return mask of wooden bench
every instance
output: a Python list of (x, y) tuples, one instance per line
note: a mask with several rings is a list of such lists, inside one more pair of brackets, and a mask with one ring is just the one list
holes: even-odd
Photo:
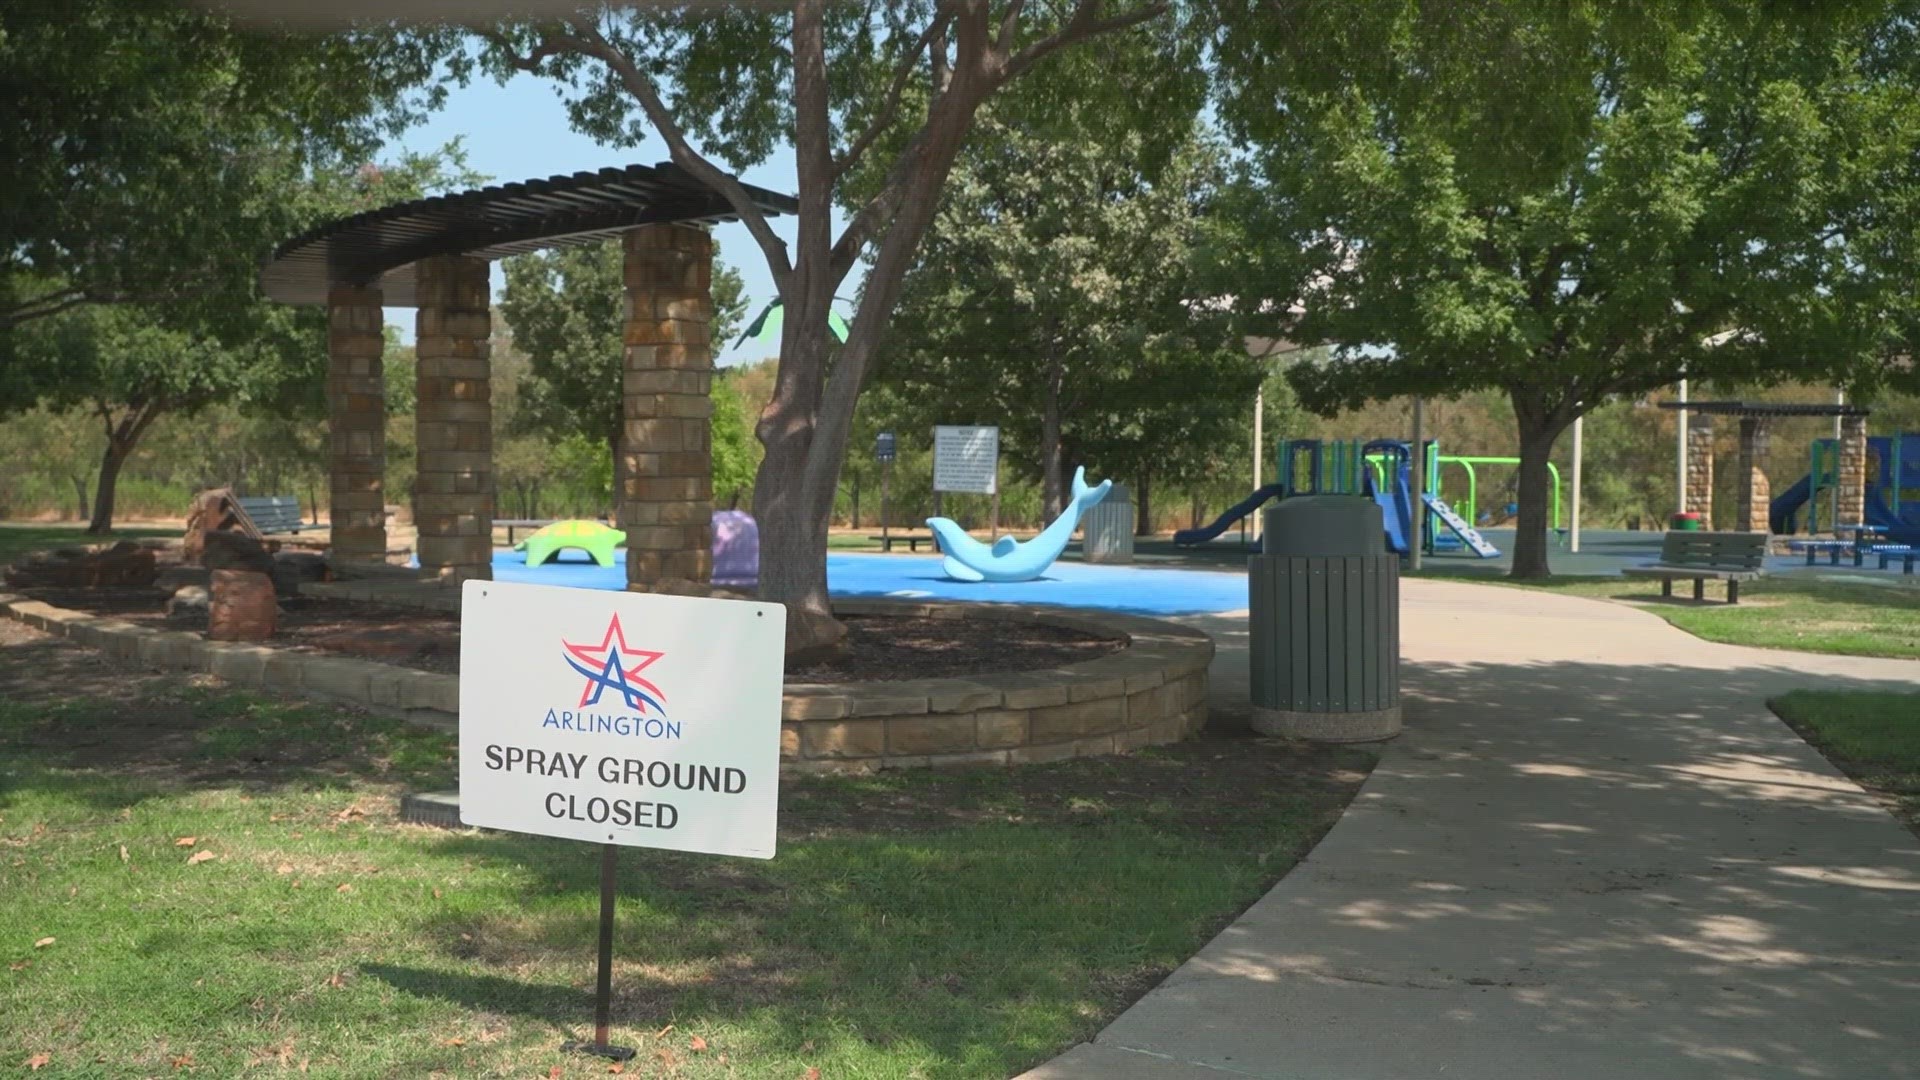
[(298, 534), (303, 528), (314, 528), (303, 519), (297, 498), (288, 496), (242, 496), (233, 500), (239, 509), (252, 524), (259, 534), (290, 533)]
[(1738, 604), (1738, 584), (1762, 577), (1769, 536), (1763, 532), (1724, 532), (1669, 530), (1664, 537), (1659, 562), (1626, 567), (1622, 572), (1629, 577), (1662, 579), (1662, 595), (1671, 597), (1674, 578), (1691, 578), (1694, 583), (1693, 599), (1704, 600), (1704, 580), (1724, 580), (1727, 584), (1727, 604)]
[(884, 552), (890, 552), (893, 544), (903, 542), (909, 543), (910, 552), (917, 552), (917, 545), (921, 542), (927, 542), (931, 545), (934, 537), (929, 533), (918, 533), (902, 532), (870, 536), (869, 540), (881, 543)]

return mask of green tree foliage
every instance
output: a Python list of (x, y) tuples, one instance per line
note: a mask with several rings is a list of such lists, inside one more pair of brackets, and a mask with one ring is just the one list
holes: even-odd
[[(19, 396), (0, 399), (0, 413), (43, 403), (56, 410), (83, 409), (97, 418), (106, 436), (88, 531), (99, 533), (111, 530), (118, 471), (156, 420), (170, 414), (190, 414), (215, 401), (225, 401), (256, 415), (314, 415), (324, 401), (325, 312), (268, 302), (251, 279), (226, 285), (217, 306), (161, 302), (83, 304), (0, 331), (25, 387)], [(413, 197), (469, 178), (455, 148), (436, 156), (412, 156), (391, 167), (330, 174), (287, 197), (340, 212), (369, 198), (382, 202)]]
[(328, 200), (308, 182), (315, 174), (344, 171), (371, 159), (381, 142), (440, 101), (434, 65), (453, 43), (450, 34), (359, 31), (319, 35), (237, 28), (209, 7), (152, 0), (25, 0), (0, 7), (0, 94), (8, 116), (0, 130), (0, 325), (0, 379), (9, 369), (4, 330), (86, 303), (133, 301), (201, 306), (203, 319), (219, 317), (234, 296), (248, 293), (261, 254), (308, 225)]
[[(862, 5), (796, 0), (788, 7), (695, 4), (669, 9), (592, 8), (551, 21), (474, 25), (487, 44), (483, 62), (500, 76), (526, 70), (558, 81), (576, 127), (610, 144), (636, 145), (652, 128), (668, 145), (673, 162), (721, 193), (758, 244), (782, 300), (784, 315), (776, 392), (758, 421), (757, 434), (766, 449), (753, 492), (762, 539), (762, 596), (827, 614), (825, 559), (828, 527), (861, 387), (950, 170), (983, 103), (1054, 56), (1086, 40), (1131, 29), (1164, 13), (1167, 0), (1084, 0), (1042, 5), (1013, 0), (950, 3), (928, 0)], [(781, 238), (731, 173), (763, 161), (783, 143), (793, 146), (798, 210), (793, 242)], [(862, 261), (868, 268), (846, 344), (832, 348), (827, 319), (834, 294)], [(1164, 70), (1189, 72), (1171, 35), (1149, 36), (1140, 39), (1163, 45)], [(848, 216), (836, 237), (833, 214), (837, 204)]]
[[(522, 430), (539, 430), (560, 438), (575, 434), (597, 440), (608, 450), (610, 463), (618, 459), (623, 420), (625, 293), (620, 241), (613, 240), (516, 256), (505, 261), (505, 287), (498, 308), (512, 332), (514, 345), (530, 359), (529, 374), (520, 386)], [(712, 275), (713, 317), (708, 330), (716, 346), (730, 340), (739, 327), (747, 305), (739, 272), (717, 261)], [(713, 441), (717, 462), (722, 441), (733, 437), (726, 424), (741, 422), (736, 413), (723, 424), (717, 393)], [(716, 474), (715, 491), (723, 490)]]
[(1520, 507), (1514, 576), (1546, 574), (1546, 462), (1558, 436), (1577, 417), (1616, 396), (1642, 394), (1686, 376), (1760, 384), (1797, 376), (1872, 386), (1892, 372), (1915, 319), (1920, 161), (1920, 94), (1912, 3), (1823, 4), (1817, 16), (1782, 22), (1783, 5), (1732, 2), (1638, 9), (1475, 0), (1387, 5), (1319, 5), (1240, 0), (1222, 7), (1218, 46), (1222, 119), (1255, 149), (1245, 202), (1234, 210), (1250, 235), (1240, 255), (1252, 323), (1299, 342), (1333, 347), (1331, 361), (1292, 369), (1304, 403), (1323, 413), (1392, 395), (1498, 389), (1510, 397), (1518, 424)]
[(973, 149), (962, 158), (894, 317), (894, 338), (876, 376), (904, 402), (917, 404), (911, 425), (923, 430), (937, 423), (997, 423), (1015, 468), (1042, 481), (1047, 514), (1059, 513), (1074, 465), (1132, 480), (1139, 495), (1153, 476), (1183, 482), (1203, 474), (1250, 410), (1261, 369), (1228, 334), (1228, 321), (1191, 302), (1206, 203), (1219, 178), (1219, 151), (1198, 137), (1189, 138), (1170, 156), (1153, 160), (1140, 133), (1046, 130), (991, 120), (982, 124)]

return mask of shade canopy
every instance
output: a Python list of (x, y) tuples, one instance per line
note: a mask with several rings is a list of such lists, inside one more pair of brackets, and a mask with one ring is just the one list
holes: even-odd
[[(780, 339), (783, 327), (783, 302), (776, 298), (765, 307), (735, 342), (736, 347), (751, 341), (763, 345), (775, 343)], [(848, 335), (848, 327), (843, 318), (836, 312), (829, 310), (828, 323), (830, 331), (838, 341), (844, 343)]]
[[(269, 298), (288, 303), (325, 303), (329, 289), (338, 284), (379, 286), (387, 306), (412, 306), (415, 302), (414, 263), (431, 256), (452, 254), (494, 259), (546, 248), (597, 242), (639, 225), (672, 223), (709, 224), (738, 219), (722, 195), (678, 166), (662, 162), (654, 166), (633, 165), (488, 187), (401, 203), (324, 224), (282, 244), (261, 271), (262, 286)], [(755, 206), (766, 215), (798, 212), (794, 198), (750, 185), (742, 185)]]

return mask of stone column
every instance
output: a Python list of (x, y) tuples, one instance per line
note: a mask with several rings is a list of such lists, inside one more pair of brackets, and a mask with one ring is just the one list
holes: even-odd
[(328, 296), (329, 324), (327, 394), (329, 418), (330, 521), (332, 561), (340, 570), (355, 564), (382, 564), (387, 553), (384, 499), (384, 456), (385, 422), (383, 366), (383, 297), (380, 288), (342, 284), (331, 287)]
[(1837, 492), (1839, 525), (1864, 524), (1868, 463), (1868, 451), (1866, 417), (1857, 416), (1843, 416), (1837, 458)]
[(1687, 439), (1688, 452), (1686, 506), (1688, 510), (1699, 514), (1707, 528), (1713, 528), (1713, 496), (1714, 434), (1709, 417), (1698, 414), (1691, 416)]
[(488, 262), (468, 256), (435, 256), (417, 264), (417, 468), (415, 507), (421, 577), (453, 582), (491, 578), (494, 496), (491, 432)]
[(1739, 486), (1736, 497), (1735, 525), (1737, 530), (1770, 532), (1770, 483), (1764, 471), (1763, 463), (1768, 449), (1769, 435), (1764, 417), (1741, 417), (1737, 455), (1736, 476)]
[(710, 289), (712, 243), (705, 229), (681, 225), (652, 225), (635, 228), (623, 236), (627, 301), (624, 368), (624, 426), (619, 475), (618, 520), (627, 535), (629, 591), (654, 591), (687, 583), (706, 585), (711, 577), (712, 490), (710, 429), (712, 360), (708, 326), (712, 312)]

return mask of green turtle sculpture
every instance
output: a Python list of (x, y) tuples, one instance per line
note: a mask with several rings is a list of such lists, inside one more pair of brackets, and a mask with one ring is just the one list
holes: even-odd
[(515, 545), (514, 550), (526, 552), (525, 564), (529, 567), (539, 566), (563, 549), (577, 549), (587, 552), (600, 566), (611, 567), (614, 563), (614, 549), (626, 541), (626, 533), (598, 522), (583, 520), (565, 520), (543, 527)]

